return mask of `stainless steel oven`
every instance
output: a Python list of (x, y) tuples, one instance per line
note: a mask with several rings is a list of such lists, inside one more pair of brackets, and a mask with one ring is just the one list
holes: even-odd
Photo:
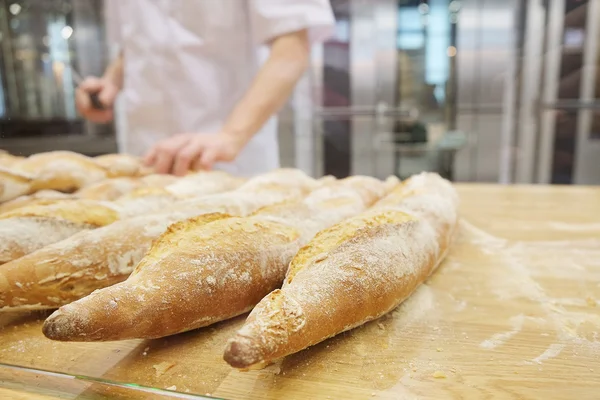
[(101, 74), (107, 61), (104, 29), (103, 2), (94, 0), (0, 0), (0, 77), (2, 82), (0, 96), (0, 148), (19, 154), (27, 154), (54, 149), (66, 149), (91, 154), (97, 154), (115, 150), (114, 129), (111, 125), (102, 126), (90, 124), (79, 117), (76, 111), (74, 97), (75, 84), (72, 77), (74, 67), (82, 75)]

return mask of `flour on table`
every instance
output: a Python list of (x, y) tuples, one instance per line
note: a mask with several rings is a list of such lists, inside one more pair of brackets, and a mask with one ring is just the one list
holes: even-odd
[(541, 354), (537, 357), (532, 360), (534, 362), (540, 364), (544, 361), (558, 356), (566, 346), (565, 344), (552, 344)]

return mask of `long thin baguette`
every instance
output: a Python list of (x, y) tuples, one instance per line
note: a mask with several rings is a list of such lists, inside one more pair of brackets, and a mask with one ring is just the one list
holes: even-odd
[(20, 196), (25, 195), (31, 192), (32, 188), (33, 177), (25, 173), (19, 173), (0, 166), (0, 203), (15, 199)]
[(9, 168), (13, 166), (15, 164), (23, 160), (24, 158), (25, 157), (17, 156), (13, 155), (3, 150), (0, 150), (0, 167), (5, 167)]
[[(178, 202), (190, 197), (190, 192), (198, 196), (229, 191), (240, 185), (240, 179), (226, 174), (209, 172), (185, 178), (184, 186), (187, 191), (180, 197), (176, 192), (177, 187), (171, 190), (154, 187), (144, 187), (126, 195), (111, 203), (81, 199), (73, 200), (38, 200), (34, 205), (20, 208), (0, 214), (0, 264), (9, 262), (49, 245), (63, 240), (81, 231), (96, 228), (113, 222), (117, 219), (124, 219), (155, 212), (172, 206)], [(99, 224), (86, 222), (86, 218), (94, 218), (97, 213), (109, 216)]]
[(130, 177), (121, 177), (109, 179), (94, 183), (83, 188), (73, 194), (78, 198), (92, 200), (111, 201), (115, 200), (139, 188), (146, 186), (142, 180)]
[(226, 192), (239, 188), (243, 184), (244, 180), (226, 173), (218, 171), (212, 172), (203, 172), (186, 176), (162, 188), (153, 186), (140, 187), (122, 196), (115, 201), (115, 205), (119, 208), (121, 218), (128, 218), (146, 214), (159, 212), (169, 207), (176, 205), (178, 201), (189, 200), (209, 195)]
[(97, 289), (125, 280), (150, 247), (153, 241), (166, 231), (171, 224), (196, 216), (215, 213), (235, 215), (247, 215), (262, 207), (303, 196), (317, 187), (319, 183), (299, 171), (279, 170), (252, 179), (236, 190), (178, 203), (161, 213), (147, 215), (120, 221), (93, 231), (85, 231), (4, 265), (0, 269), (0, 311), (20, 311), (26, 309), (51, 309), (74, 301)]
[(270, 293), (251, 312), (245, 324), (227, 344), (223, 358), (233, 367), (245, 369), (262, 367), (277, 359), (299, 351), (333, 336), (377, 318), (392, 310), (410, 295), (437, 267), (447, 251), (457, 220), (458, 198), (451, 185), (435, 174), (422, 174), (411, 178), (401, 185), (372, 209), (321, 232), (297, 254), (291, 264), (283, 287)]
[(90, 158), (80, 154), (67, 151), (56, 151), (36, 154), (14, 164), (11, 168), (18, 172), (26, 173), (33, 176), (32, 189), (34, 191), (46, 189), (52, 189), (66, 192), (73, 191), (90, 184), (105, 179), (108, 175), (106, 170), (100, 166)]
[(52, 243), (62, 240), (82, 230), (91, 229), (109, 224), (118, 219), (118, 212), (112, 208), (93, 201), (75, 200), (59, 200), (50, 204), (26, 206), (0, 214), (0, 264), (14, 260)]
[(132, 155), (124, 154), (106, 154), (100, 156), (94, 157), (93, 161), (107, 171), (107, 175), (109, 178), (124, 177), (132, 177), (146, 175), (151, 171), (149, 169), (144, 167), (143, 162), (140, 158)]
[(56, 200), (67, 199), (73, 199), (77, 198), (73, 195), (52, 190), (42, 190), (29, 195), (20, 196), (14, 199), (0, 204), (0, 214), (17, 209), (22, 207), (35, 205), (52, 204), (56, 202)]
[(184, 221), (172, 227), (159, 239), (125, 282), (97, 291), (87, 297), (63, 307), (49, 318), (44, 325), (45, 336), (55, 340), (98, 341), (161, 337), (201, 327), (247, 312), (265, 295), (281, 285), (290, 260), (302, 245), (306, 243), (320, 230), (366, 209), (385, 194), (384, 183), (373, 178), (353, 177), (326, 186), (312, 193), (305, 199), (266, 207), (249, 217), (220, 219), (209, 224), (193, 219)]

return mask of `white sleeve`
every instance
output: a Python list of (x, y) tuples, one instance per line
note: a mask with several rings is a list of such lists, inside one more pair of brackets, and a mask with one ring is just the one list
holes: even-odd
[(333, 33), (335, 21), (332, 9), (329, 0), (249, 0), (250, 17), (254, 38), (258, 44), (265, 44), (279, 36), (308, 28), (310, 43), (321, 42), (329, 38)]
[(111, 54), (111, 58), (115, 56), (114, 52), (119, 50), (121, 46), (121, 24), (119, 0), (105, 0), (104, 7), (104, 17), (106, 33), (106, 37)]

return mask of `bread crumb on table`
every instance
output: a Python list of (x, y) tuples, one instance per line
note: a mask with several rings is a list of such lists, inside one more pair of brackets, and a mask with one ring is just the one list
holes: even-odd
[(175, 364), (174, 363), (166, 362), (162, 362), (151, 367), (155, 369), (156, 377), (159, 377), (163, 375), (171, 368), (175, 366)]
[(447, 377), (445, 373), (442, 371), (436, 371), (433, 373), (433, 377), (437, 379), (445, 379)]

